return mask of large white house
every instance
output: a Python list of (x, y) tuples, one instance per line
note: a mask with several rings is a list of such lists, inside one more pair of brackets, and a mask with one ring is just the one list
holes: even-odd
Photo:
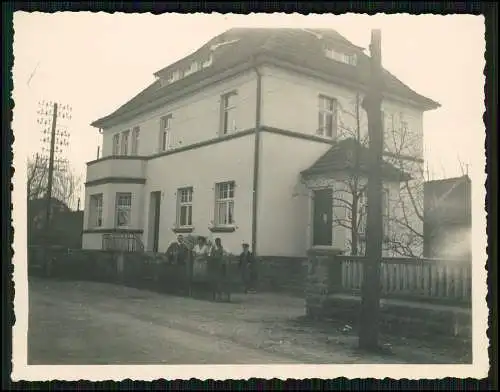
[[(362, 48), (354, 45), (334, 30), (235, 28), (215, 37), (195, 52), (155, 73), (156, 81), (111, 114), (92, 123), (103, 134), (102, 157), (88, 163), (86, 185), (83, 248), (96, 249), (103, 247), (103, 238), (127, 236), (143, 243), (146, 250), (163, 252), (180, 232), (221, 238), (225, 246), (234, 252), (239, 251), (242, 242), (249, 242), (259, 256), (303, 257), (310, 246), (318, 245), (349, 249), (349, 229), (334, 217), (349, 215), (334, 203), (335, 195), (342, 191), (349, 168), (348, 162), (358, 142), (365, 143), (367, 131), (366, 113), (355, 103), (366, 91), (369, 74), (369, 58)], [(385, 70), (383, 113), (396, 130), (405, 130), (405, 139), (413, 142), (403, 146), (396, 131), (386, 137), (387, 157), (421, 165), (423, 150), (423, 112), (439, 107), (437, 103), (418, 94)], [(385, 173), (387, 211), (394, 210), (389, 201), (397, 195), (406, 173), (388, 162)], [(358, 169), (368, 170), (363, 163)]]

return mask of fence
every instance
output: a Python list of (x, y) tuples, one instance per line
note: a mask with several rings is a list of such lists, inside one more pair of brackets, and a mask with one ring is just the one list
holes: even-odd
[(140, 252), (144, 251), (144, 246), (139, 236), (133, 233), (105, 233), (102, 237), (102, 250), (113, 250), (129, 252)]
[[(467, 303), (471, 302), (471, 261), (462, 261), (433, 259), (383, 258), (381, 265), (380, 275), (381, 279), (381, 296), (386, 297), (403, 297), (412, 299)], [(341, 263), (341, 283), (343, 291), (357, 293), (362, 289), (364, 257), (336, 256), (334, 262)]]

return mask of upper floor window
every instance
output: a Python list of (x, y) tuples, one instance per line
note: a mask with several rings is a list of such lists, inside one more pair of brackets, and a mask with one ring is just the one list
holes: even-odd
[(169, 148), (170, 140), (170, 134), (171, 128), (172, 116), (170, 113), (169, 115), (161, 117), (160, 124), (160, 149), (161, 151), (165, 151)]
[(192, 186), (184, 188), (178, 189), (177, 196), (178, 200), (177, 215), (177, 225), (180, 227), (188, 227), (192, 226), (193, 190)]
[(335, 99), (324, 96), (320, 96), (319, 99), (318, 124), (317, 135), (331, 138), (335, 138), (337, 133), (337, 102)]
[(216, 194), (215, 201), (216, 206), (215, 215), (215, 226), (225, 226), (234, 224), (234, 200), (235, 182), (233, 181), (216, 184), (216, 188), (215, 190)]
[(223, 95), (221, 100), (222, 120), (222, 134), (224, 135), (236, 130), (236, 108), (237, 92), (234, 91)]
[(132, 197), (132, 193), (116, 193), (116, 223), (117, 227), (125, 227), (130, 225), (131, 205)]
[(128, 130), (123, 132), (122, 131), (121, 142), (121, 155), (128, 155), (129, 143), (129, 137), (130, 131)]
[(90, 196), (89, 222), (89, 227), (102, 227), (103, 207), (103, 193), (100, 194), (95, 194)]
[(132, 131), (132, 135), (131, 152), (132, 155), (137, 155), (139, 150), (140, 129), (139, 127), (138, 127), (134, 127)]
[(114, 156), (119, 155), (120, 145), (120, 134), (118, 133), (114, 135), (113, 136), (112, 156), (113, 154)]

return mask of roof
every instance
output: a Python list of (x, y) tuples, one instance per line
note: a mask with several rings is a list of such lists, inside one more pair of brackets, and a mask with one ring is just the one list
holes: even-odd
[[(101, 127), (115, 118), (132, 111), (140, 110), (142, 106), (179, 92), (196, 83), (229, 70), (241, 64), (252, 61), (258, 55), (265, 55), (268, 60), (280, 60), (295, 66), (300, 66), (309, 70), (335, 76), (343, 80), (348, 80), (366, 87), (368, 81), (370, 66), (369, 56), (363, 53), (363, 49), (355, 45), (333, 29), (258, 28), (233, 28), (215, 37), (193, 53), (178, 61), (158, 71), (154, 74), (157, 78), (181, 67), (188, 67), (192, 61), (212, 52), (212, 46), (229, 41), (236, 41), (230, 44), (219, 46), (213, 53), (213, 60), (212, 65), (168, 85), (162, 85), (158, 79), (114, 112), (107, 116), (95, 121), (92, 126)], [(426, 110), (434, 109), (440, 107), (438, 103), (415, 92), (389, 72), (384, 69), (384, 82), (387, 92), (403, 99), (411, 100)], [(339, 47), (347, 53), (358, 54), (358, 65), (354, 66), (341, 63), (326, 58), (323, 53), (323, 47), (328, 44), (334, 47)]]
[[(368, 174), (370, 165), (369, 160), (369, 149), (353, 138), (348, 138), (339, 141), (334, 145), (309, 168), (302, 172), (302, 176), (308, 176), (316, 174), (325, 174), (330, 172), (355, 171), (357, 166), (359, 173)], [(402, 181), (410, 179), (408, 174), (389, 163), (384, 162), (382, 166), (382, 175), (385, 180)], [(358, 155), (358, 164), (356, 164), (356, 152)]]

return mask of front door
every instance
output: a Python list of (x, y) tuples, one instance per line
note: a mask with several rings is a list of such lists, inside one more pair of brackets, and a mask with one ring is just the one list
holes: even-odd
[(313, 194), (313, 245), (320, 246), (332, 246), (332, 228), (333, 222), (332, 218), (333, 198), (333, 189), (323, 189), (321, 190), (315, 190)]
[(149, 229), (151, 234), (149, 236), (149, 248), (154, 252), (158, 252), (159, 240), (159, 232), (160, 216), (161, 194), (160, 190), (159, 191), (151, 192), (150, 205), (150, 224)]

